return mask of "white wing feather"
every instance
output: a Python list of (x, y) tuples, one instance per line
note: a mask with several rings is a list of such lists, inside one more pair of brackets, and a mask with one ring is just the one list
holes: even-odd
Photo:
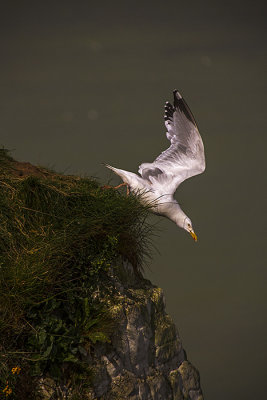
[(204, 172), (205, 168), (205, 163), (204, 146), (194, 118), (187, 104), (176, 89), (174, 92), (174, 103), (173, 107), (168, 101), (165, 106), (165, 123), (167, 130), (166, 136), (171, 143), (170, 147), (159, 155), (153, 163), (145, 163), (141, 164), (138, 171), (144, 179), (151, 183), (152, 188), (163, 194), (173, 194), (179, 185), (185, 180), (193, 176)]

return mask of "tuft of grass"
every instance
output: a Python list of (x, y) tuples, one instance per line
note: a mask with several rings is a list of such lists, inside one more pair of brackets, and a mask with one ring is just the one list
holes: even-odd
[[(139, 272), (149, 252), (152, 227), (146, 221), (150, 207), (142, 205), (137, 196), (126, 196), (116, 190), (103, 190), (94, 179), (60, 175), (44, 169), (37, 169), (43, 173), (41, 176), (19, 176), (13, 173), (15, 162), (5, 149), (0, 149), (0, 344), (0, 393), (14, 365), (19, 363), (22, 369), (21, 373), (24, 379), (18, 379), (18, 385), (14, 384), (13, 396), (21, 398), (21, 385), (30, 382), (24, 376), (39, 377), (47, 374), (59, 380), (70, 378), (68, 371), (69, 366), (75, 366), (78, 376), (85, 366), (83, 360), (96, 342), (108, 342), (114, 329), (114, 324), (108, 313), (104, 300), (110, 284), (108, 271), (118, 258), (128, 259)], [(27, 388), (27, 399), (31, 398), (30, 392)]]
[(13, 162), (14, 161), (10, 154), (10, 151), (4, 148), (0, 148), (0, 174), (2, 175), (6, 174), (11, 170)]
[(7, 149), (2, 147), (1, 149), (0, 147), (0, 162), (2, 166), (3, 163), (8, 164), (8, 162), (10, 162), (14, 161), (14, 160), (10, 154), (10, 150)]

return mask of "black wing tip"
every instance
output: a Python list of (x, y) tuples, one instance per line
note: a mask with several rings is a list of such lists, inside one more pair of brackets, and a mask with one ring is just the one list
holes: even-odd
[(184, 114), (189, 121), (193, 123), (196, 127), (197, 129), (197, 125), (194, 117), (189, 107), (184, 99), (178, 91), (176, 88), (173, 92), (174, 96), (174, 108), (178, 110)]
[(174, 91), (173, 89), (174, 100), (178, 99), (177, 100), (183, 99), (182, 98), (182, 97), (178, 90), (176, 88)]

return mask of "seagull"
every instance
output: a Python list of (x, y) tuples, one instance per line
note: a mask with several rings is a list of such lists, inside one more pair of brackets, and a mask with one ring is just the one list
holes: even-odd
[(126, 185), (128, 195), (128, 190), (136, 194), (141, 192), (141, 202), (152, 204), (151, 210), (156, 214), (166, 217), (172, 221), (179, 227), (189, 232), (193, 239), (197, 242), (197, 236), (194, 231), (192, 223), (189, 217), (183, 211), (178, 203), (174, 198), (174, 193), (182, 182), (191, 177), (204, 172), (205, 168), (205, 158), (203, 142), (193, 115), (184, 99), (178, 91), (173, 90), (174, 100), (173, 105), (166, 101), (164, 118), (167, 131), (166, 135), (171, 144), (168, 149), (164, 151), (151, 163), (143, 163), (139, 166), (138, 175), (134, 173), (113, 167), (107, 164), (104, 165), (122, 178), (123, 183), (114, 188), (116, 188)]

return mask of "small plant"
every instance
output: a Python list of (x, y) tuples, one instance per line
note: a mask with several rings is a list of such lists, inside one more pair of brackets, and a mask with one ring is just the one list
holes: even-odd
[(5, 387), (0, 391), (0, 398), (2, 397), (6, 397), (6, 398), (13, 394), (14, 394), (14, 387), (16, 383), (16, 379), (17, 375), (19, 375), (21, 371), (21, 369), (19, 366), (15, 366), (10, 370), (6, 377)]

